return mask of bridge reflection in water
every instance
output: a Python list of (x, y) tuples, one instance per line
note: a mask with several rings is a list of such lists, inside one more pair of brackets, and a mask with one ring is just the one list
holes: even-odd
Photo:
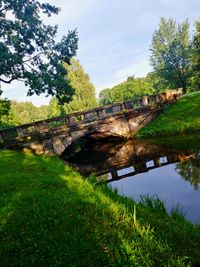
[(158, 145), (148, 141), (135, 140), (127, 142), (121, 143), (93, 141), (88, 143), (79, 153), (68, 159), (68, 162), (83, 174), (96, 173), (100, 182), (110, 183), (111, 187), (116, 189), (120, 195), (124, 195), (137, 201), (140, 201), (142, 195), (157, 196), (166, 203), (166, 207), (169, 212), (174, 207), (183, 208), (186, 218), (194, 223), (200, 223), (200, 136), (193, 136), (189, 135), (188, 138), (184, 137), (173, 138), (173, 140), (156, 140), (165, 145)]
[(114, 146), (113, 142), (102, 143), (98, 142), (91, 144), (85, 149), (84, 149), (77, 155), (67, 160), (69, 164), (70, 164), (79, 171), (84, 174), (88, 174), (93, 173), (97, 175), (100, 181), (111, 182), (121, 179), (134, 176), (140, 173), (148, 172), (150, 170), (158, 168), (174, 163), (191, 159), (195, 157), (193, 150), (173, 149), (164, 147), (157, 144), (152, 143), (148, 141), (133, 140), (127, 142), (116, 144)]
[[(145, 161), (137, 162), (133, 163), (133, 166), (131, 166), (124, 168), (120, 170), (111, 170), (109, 177), (107, 181), (108, 182), (112, 182), (121, 179), (131, 177), (140, 173), (148, 172), (150, 170), (165, 166), (170, 164), (173, 163), (179, 162), (179, 161), (184, 159), (185, 160), (189, 158), (189, 157), (193, 157), (193, 155), (173, 154), (173, 155), (161, 157), (153, 158), (154, 159), (148, 161), (144, 160)], [(134, 170), (132, 171), (129, 170)]]

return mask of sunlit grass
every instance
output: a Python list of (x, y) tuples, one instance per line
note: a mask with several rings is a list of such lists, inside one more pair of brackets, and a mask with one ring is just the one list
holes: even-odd
[(98, 185), (94, 177), (83, 179), (80, 174), (73, 171), (60, 160), (54, 157), (37, 156), (29, 153), (24, 154), (11, 151), (0, 151), (0, 260), (1, 266), (186, 266), (190, 262), (194, 265), (200, 264), (199, 248), (200, 244), (200, 228), (185, 221), (170, 217), (164, 210), (164, 206), (158, 199), (151, 202), (148, 198), (143, 198), (143, 203), (137, 204), (127, 198), (119, 196), (105, 185)]
[(185, 96), (171, 106), (170, 106), (152, 122), (146, 127), (140, 130), (137, 135), (139, 137), (162, 136), (165, 136), (179, 134), (188, 133), (198, 131), (200, 131), (200, 93), (195, 93), (197, 94), (193, 94)]

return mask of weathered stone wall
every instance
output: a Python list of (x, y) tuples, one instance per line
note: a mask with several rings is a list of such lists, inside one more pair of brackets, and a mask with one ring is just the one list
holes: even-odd
[(136, 132), (150, 121), (157, 115), (160, 110), (147, 111), (143, 114), (136, 115), (131, 113), (122, 114), (118, 116), (107, 118), (102, 121), (101, 120), (82, 125), (81, 125), (75, 129), (72, 129), (70, 133), (68, 132), (58, 136), (52, 138), (53, 150), (57, 155), (61, 155), (64, 151), (70, 144), (83, 137), (89, 135), (98, 136), (98, 138), (103, 138), (109, 136), (117, 136), (121, 137), (126, 138), (132, 137)]

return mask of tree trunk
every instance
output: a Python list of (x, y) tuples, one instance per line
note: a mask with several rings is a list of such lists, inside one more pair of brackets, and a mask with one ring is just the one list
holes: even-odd
[(186, 84), (182, 85), (182, 90), (183, 94), (186, 94), (187, 89), (186, 91), (186, 85), (184, 85)]

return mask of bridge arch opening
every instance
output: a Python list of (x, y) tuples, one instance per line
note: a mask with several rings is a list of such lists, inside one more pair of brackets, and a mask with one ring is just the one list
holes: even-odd
[[(125, 139), (124, 137), (115, 135), (107, 135), (107, 133), (104, 134), (97, 132), (90, 135), (86, 135), (75, 140), (69, 145), (65, 148), (65, 150), (61, 153), (60, 157), (65, 160), (73, 160), (74, 157), (81, 157), (82, 152), (85, 156), (85, 152), (92, 153), (91, 151), (99, 150), (98, 151), (100, 152), (97, 154), (101, 155), (101, 151), (102, 151), (102, 155), (106, 156), (104, 152), (108, 149), (108, 147), (113, 145), (113, 143), (122, 143)], [(91, 156), (90, 154), (90, 158), (92, 158)]]

